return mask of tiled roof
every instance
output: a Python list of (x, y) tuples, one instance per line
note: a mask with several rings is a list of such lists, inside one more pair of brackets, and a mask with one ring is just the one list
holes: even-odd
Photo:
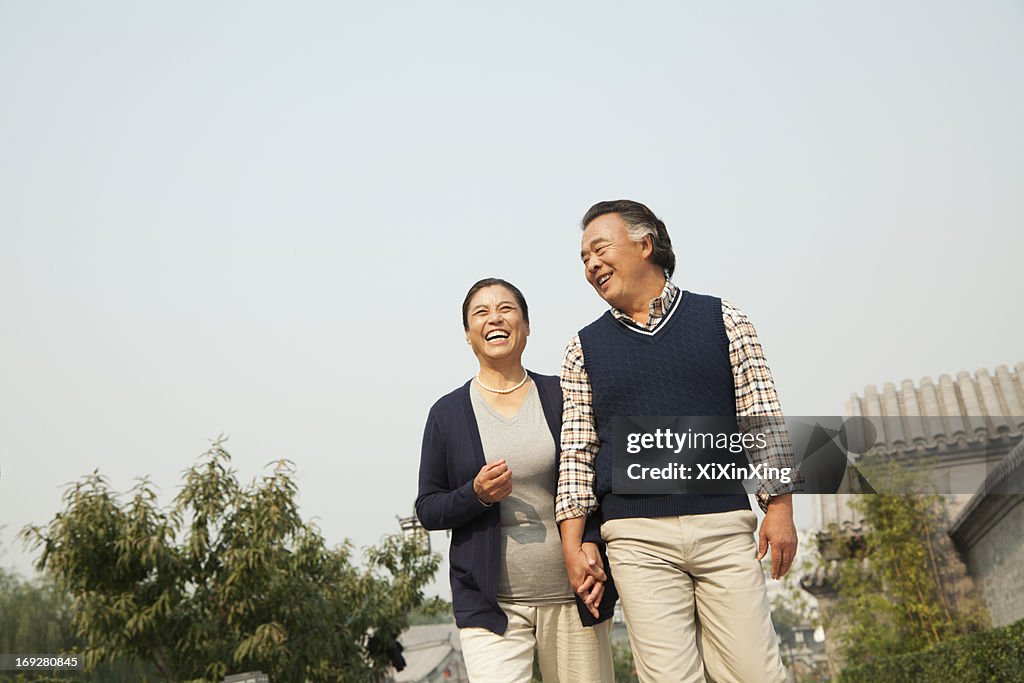
[(803, 575), (799, 581), (802, 587), (809, 592), (814, 593), (820, 592), (815, 589), (833, 589), (839, 577), (839, 560), (833, 560), (816, 564), (809, 573)]
[(461, 652), (461, 643), (455, 623), (431, 624), (411, 626), (398, 637), (404, 649), (402, 654), (407, 666), (400, 672), (392, 673), (392, 680), (396, 683), (402, 683), (418, 681), (426, 678), (454, 652)]
[(931, 448), (957, 444), (966, 445), (998, 438), (1017, 439), (1024, 433), (1024, 363), (1019, 363), (1011, 370), (1005, 365), (998, 366), (993, 376), (987, 369), (979, 369), (973, 376), (967, 372), (958, 373), (955, 380), (948, 375), (941, 375), (936, 383), (928, 377), (922, 379), (916, 387), (911, 380), (904, 380), (898, 389), (893, 383), (885, 383), (880, 393), (874, 384), (866, 387), (863, 397), (853, 395), (846, 405), (847, 417), (861, 416), (870, 418), (878, 433), (878, 442), (888, 452), (920, 447)]
[[(863, 547), (864, 526), (859, 522), (845, 521), (826, 530), (817, 532), (815, 538), (820, 557), (813, 564), (811, 571), (801, 576), (799, 582), (802, 588), (815, 596), (826, 595), (835, 591), (840, 571), (840, 560), (850, 557), (853, 547)], [(868, 570), (868, 564), (863, 564), (864, 570)]]
[(996, 468), (991, 471), (978, 491), (958, 515), (951, 525), (949, 532), (953, 536), (982, 505), (988, 496), (1018, 492), (1019, 488), (1015, 490), (1006, 488), (1005, 484), (1010, 477), (1024, 468), (1024, 442), (1022, 440)]
[(452, 644), (447, 642), (420, 647), (402, 653), (406, 661), (406, 667), (401, 671), (393, 674), (393, 683), (408, 683), (417, 682), (425, 679), (435, 671), (453, 651)]
[(441, 623), (437, 624), (426, 624), (410, 626), (400, 635), (399, 640), (406, 649), (414, 648), (425, 644), (430, 645), (451, 641), (457, 648), (461, 650), (461, 643), (458, 633), (458, 629), (454, 623)]

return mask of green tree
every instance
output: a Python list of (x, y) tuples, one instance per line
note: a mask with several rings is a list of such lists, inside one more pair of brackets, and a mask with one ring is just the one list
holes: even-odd
[[(50, 580), (25, 581), (12, 572), (0, 569), (0, 652), (12, 654), (50, 654), (77, 653), (82, 649), (72, 627), (67, 595)], [(0, 682), (27, 680), (39, 681), (49, 679), (92, 681), (107, 683), (132, 683), (146, 679), (147, 671), (144, 667), (119, 663), (100, 666), (91, 673), (65, 672), (56, 677), (39, 673), (19, 674), (12, 672), (0, 672)]]
[[(979, 630), (987, 624), (984, 614), (969, 596), (957, 596), (950, 588), (950, 559), (954, 552), (942, 532), (946, 516), (943, 497), (928, 493), (863, 495), (851, 504), (864, 519), (863, 541), (851, 546), (851, 555), (840, 564), (838, 582), (839, 606), (836, 612), (844, 623), (839, 638), (842, 652), (847, 662), (868, 662), (889, 656), (921, 650), (948, 638)], [(901, 464), (875, 465), (889, 481), (894, 481), (905, 491), (923, 489), (916, 481), (918, 476), (901, 469)]]
[(87, 668), (105, 661), (138, 661), (151, 663), (164, 681), (219, 680), (229, 673), (260, 669), (276, 682), (379, 681), (395, 651), (395, 639), (407, 625), (409, 613), (424, 604), (422, 589), (435, 573), (439, 560), (414, 542), (393, 536), (367, 551), (365, 570), (354, 565), (350, 543), (329, 549), (318, 530), (298, 516), (293, 464), (279, 460), (271, 473), (245, 487), (239, 483), (221, 439), (185, 475), (182, 488), (169, 509), (159, 508), (153, 486), (143, 479), (123, 503), (97, 471), (69, 488), (64, 497), (66, 508), (45, 527), (26, 527), (22, 537), (42, 550), (36, 566), (55, 580), (70, 595), (72, 623), (82, 642)]
[(616, 683), (637, 683), (639, 681), (630, 645), (627, 643), (614, 643), (612, 647), (614, 674)]
[(410, 612), (409, 617), (409, 626), (417, 625), (438, 624), (454, 623), (454, 619), (451, 603), (438, 597), (434, 597), (427, 600), (424, 604)]
[(21, 580), (17, 575), (0, 568), (0, 653), (58, 653), (73, 646), (74, 640), (64, 595), (49, 582), (30, 583)]

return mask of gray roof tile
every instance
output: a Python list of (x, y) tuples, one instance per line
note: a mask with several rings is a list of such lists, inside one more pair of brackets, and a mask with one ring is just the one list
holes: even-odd
[(845, 410), (849, 416), (864, 416), (872, 419), (886, 450), (892, 451), (971, 443), (998, 438), (1016, 439), (1024, 433), (1024, 362), (1016, 364), (1012, 370), (1005, 365), (998, 366), (993, 373), (983, 367), (974, 373), (958, 372), (955, 380), (947, 374), (940, 375), (937, 382), (925, 377), (916, 385), (909, 379), (901, 381), (898, 389), (894, 383), (884, 383), (880, 393), (875, 385), (867, 385), (862, 396), (852, 395)]

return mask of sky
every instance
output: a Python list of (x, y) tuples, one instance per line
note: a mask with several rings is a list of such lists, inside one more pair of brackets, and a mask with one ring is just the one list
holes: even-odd
[[(149, 474), (169, 505), (184, 471), (223, 433), (241, 479), (260, 476), (269, 462), (286, 457), (296, 463), (302, 515), (317, 522), (329, 543), (374, 544), (412, 512), (423, 423), (432, 401), (471, 378), (477, 363), (464, 342), (459, 309), (467, 288), (480, 277), (501, 276), (520, 286), (530, 305), (532, 326), (524, 363), (534, 371), (555, 374), (568, 338), (604, 311), (579, 263), (580, 216), (595, 201), (625, 197), (645, 202), (666, 222), (676, 248), (679, 286), (728, 298), (754, 321), (789, 415), (837, 415), (864, 386), (1024, 362), (1020, 267), (1024, 246), (1024, 4), (1018, 1), (550, 3), (0, 2), (0, 563), (29, 576), (33, 556), (14, 539), (23, 525), (47, 523), (60, 509), (63, 486), (97, 469), (122, 491)], [(798, 523), (810, 522), (809, 506), (799, 502)]]

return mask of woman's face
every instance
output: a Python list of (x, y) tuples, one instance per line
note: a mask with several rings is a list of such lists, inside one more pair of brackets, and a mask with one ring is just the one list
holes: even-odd
[(529, 325), (522, 317), (522, 311), (512, 292), (502, 285), (491, 285), (476, 292), (470, 301), (467, 311), (468, 326), (465, 331), (467, 340), (482, 365), (510, 360), (519, 363), (530, 332)]

